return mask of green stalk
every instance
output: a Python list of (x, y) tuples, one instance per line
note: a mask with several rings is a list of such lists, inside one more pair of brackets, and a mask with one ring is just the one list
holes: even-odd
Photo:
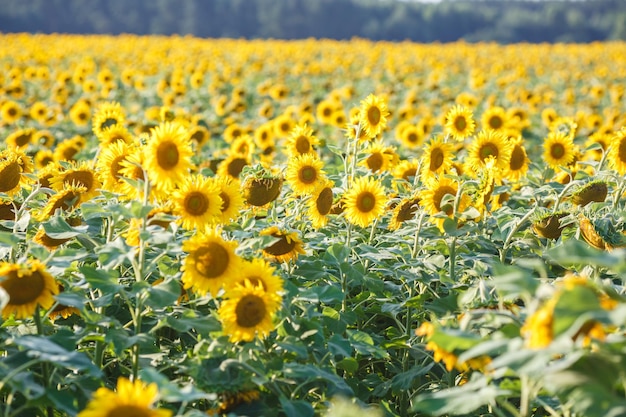
[(418, 248), (418, 238), (420, 234), (422, 226), (424, 215), (425, 217), (425, 211), (422, 210), (422, 211), (419, 218), (417, 228), (414, 237), (413, 246), (411, 252), (411, 258), (413, 259), (417, 256)]
[(450, 240), (449, 245), (449, 275), (452, 282), (456, 282), (455, 264), (456, 262), (456, 245), (457, 237), (455, 236)]
[[(44, 337), (44, 332), (43, 325), (40, 312), (40, 307), (41, 306), (37, 305), (34, 315), (34, 319), (36, 326), (38, 335)], [(44, 386), (47, 390), (50, 385), (50, 373), (49, 364), (46, 362), (42, 362), (42, 377)], [(48, 406), (46, 409), (47, 417), (54, 417), (54, 412), (52, 407)]]
[(500, 262), (504, 264), (506, 257), (507, 252), (511, 242), (514, 235), (521, 227), (534, 213), (536, 211), (537, 205), (535, 205), (532, 209), (521, 218), (513, 229), (510, 231), (505, 240), (502, 250), (500, 250)]

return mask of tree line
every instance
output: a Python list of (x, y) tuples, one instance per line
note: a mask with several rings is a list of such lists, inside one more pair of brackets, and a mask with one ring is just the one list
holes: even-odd
[(100, 0), (3, 0), (0, 10), (0, 32), (124, 34), (176, 34), (209, 37), (297, 39), (310, 38), (347, 39), (357, 37), (375, 40), (430, 42), (448, 42), (463, 39), (469, 42), (492, 41), (503, 43), (526, 42), (585, 42), (626, 39), (626, 0), (593, 0), (579, 1), (557, 0), (534, 1), (514, 0), (444, 0), (438, 3), (392, 0)]

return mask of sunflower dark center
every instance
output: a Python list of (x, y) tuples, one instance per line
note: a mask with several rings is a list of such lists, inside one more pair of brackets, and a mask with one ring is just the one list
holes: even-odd
[(295, 240), (291, 239), (288, 240), (286, 236), (280, 233), (275, 233), (271, 235), (278, 239), (277, 241), (263, 249), (263, 250), (273, 256), (279, 256), (284, 255), (292, 251), (295, 247), (297, 242)]
[(376, 204), (376, 198), (374, 194), (368, 191), (366, 191), (359, 194), (356, 200), (356, 206), (359, 211), (363, 213), (369, 212), (375, 208)]
[(373, 106), (367, 109), (367, 119), (370, 125), (371, 125), (375, 126), (379, 124), (381, 119), (381, 112), (379, 108), (375, 106)]
[(205, 278), (216, 278), (222, 275), (226, 270), (230, 262), (229, 253), (223, 246), (216, 242), (209, 242), (208, 244), (196, 250), (192, 255), (196, 270)]
[(402, 222), (412, 219), (417, 208), (417, 204), (414, 200), (410, 200), (403, 203), (399, 208), (397, 215), (397, 221)]
[(516, 145), (513, 150), (511, 155), (510, 164), (510, 170), (516, 171), (522, 168), (524, 164), (525, 160), (525, 151), (520, 145)]
[(121, 178), (120, 170), (124, 167), (120, 163), (125, 160), (126, 155), (120, 155), (116, 157), (115, 157), (111, 163), (110, 166), (110, 174), (113, 178), (117, 179)]
[(304, 154), (309, 152), (311, 148), (311, 146), (309, 140), (306, 136), (302, 135), (296, 139), (295, 143), (295, 147), (298, 153), (300, 154)]
[(14, 161), (7, 164), (7, 165), (0, 169), (0, 192), (7, 192), (15, 188), (19, 183), (21, 175), (21, 169), (19, 163), (16, 161)]
[[(103, 130), (114, 125), (118, 124), (118, 120), (114, 118), (109, 118), (111, 117), (107, 118), (100, 124), (100, 129)], [(82, 119), (84, 118), (80, 116), (82, 114), (86, 119), (86, 113), (81, 112), (78, 116)]]
[(501, 117), (499, 116), (492, 116), (489, 120), (489, 125), (492, 129), (496, 130), (502, 127), (503, 125), (503, 121)]
[(445, 196), (449, 194), (453, 196), (456, 195), (456, 191), (453, 187), (444, 185), (439, 187), (435, 192), (433, 198), (433, 202), (435, 206), (438, 211), (444, 211), (448, 215), (452, 215), (453, 207), (447, 204), (446, 207), (442, 207), (442, 202)]
[(467, 125), (467, 121), (465, 117), (463, 116), (457, 116), (454, 120), (454, 121), (453, 125), (457, 131), (462, 132), (466, 129)]
[(431, 172), (435, 172), (443, 165), (444, 161), (444, 153), (441, 148), (435, 147), (437, 148), (432, 149), (431, 151), (430, 158), (430, 162), (429, 169)]
[(492, 156), (497, 159), (499, 154), (498, 147), (494, 144), (489, 142), (484, 144), (483, 144), (479, 150), (479, 155), (481, 160), (483, 160), (483, 161)]
[(106, 417), (149, 417), (153, 414), (149, 409), (133, 405), (119, 405), (109, 411), (106, 415)]
[(562, 159), (565, 154), (565, 148), (562, 144), (558, 143), (556, 143), (551, 146), (550, 151), (551, 156), (555, 159)]
[(64, 176), (64, 183), (69, 185), (74, 184), (85, 187), (87, 190), (91, 190), (93, 186), (94, 182), (94, 178), (93, 174), (89, 171), (83, 170), (77, 171), (72, 171), (68, 173)]
[(322, 114), (326, 117), (330, 117), (333, 111), (330, 107), (325, 107), (322, 112)]
[(15, 138), (15, 142), (17, 146), (22, 147), (26, 145), (31, 141), (32, 135), (33, 134), (25, 133), (19, 135)]
[(311, 184), (315, 182), (317, 178), (317, 171), (314, 167), (310, 166), (304, 166), (306, 167), (302, 167), (299, 171), (299, 179), (302, 183), (307, 184)]
[(34, 301), (41, 295), (45, 288), (45, 283), (44, 278), (39, 271), (24, 274), (20, 278), (15, 270), (10, 273), (10, 274), (8, 279), (0, 282), (0, 286), (8, 293), (11, 305), (22, 305), (30, 303)]
[(401, 177), (407, 181), (410, 181), (410, 177), (415, 177), (417, 170), (417, 169), (413, 167), (404, 171)]
[(621, 162), (626, 163), (626, 139), (622, 139), (619, 144), (618, 153), (618, 158)]
[(209, 200), (205, 194), (199, 191), (192, 191), (185, 196), (184, 205), (185, 211), (189, 214), (193, 216), (200, 216), (206, 213), (209, 208)]
[(230, 204), (230, 198), (227, 193), (221, 192), (220, 193), (220, 197), (222, 201), (221, 210), (223, 212), (224, 212), (229, 208)]
[(13, 107), (10, 107), (7, 111), (7, 112), (10, 117), (14, 117), (18, 115), (18, 111), (17, 108)]
[(157, 161), (159, 167), (165, 170), (171, 170), (177, 166), (180, 158), (178, 147), (174, 142), (170, 141), (164, 141), (159, 144), (156, 151)]
[(416, 133), (412, 132), (407, 135), (407, 141), (410, 143), (416, 143), (419, 141), (419, 137)]
[(384, 161), (383, 155), (380, 152), (376, 152), (372, 154), (366, 159), (366, 163), (368, 167), (368, 168), (374, 172), (378, 171), (383, 167)]
[(333, 196), (332, 189), (326, 186), (320, 193), (316, 201), (316, 206), (317, 210), (321, 215), (325, 215), (329, 213), (332, 207), (333, 200)]
[(234, 178), (238, 178), (240, 174), (243, 169), (243, 167), (247, 165), (247, 162), (245, 158), (236, 158), (232, 160), (229, 162), (227, 171), (230, 176)]
[(248, 294), (241, 298), (237, 304), (235, 311), (237, 319), (237, 324), (241, 327), (249, 328), (260, 324), (266, 315), (266, 308), (265, 303), (261, 297), (252, 294)]

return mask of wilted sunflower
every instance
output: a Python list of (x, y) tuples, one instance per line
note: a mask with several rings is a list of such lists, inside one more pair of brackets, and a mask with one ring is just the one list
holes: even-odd
[(492, 157), (494, 160), (495, 167), (499, 172), (504, 172), (509, 166), (513, 144), (500, 132), (493, 130), (481, 130), (478, 134), (471, 146), (468, 153), (467, 164), (474, 172), (478, 172), (485, 168), (487, 160)]
[(626, 127), (623, 127), (611, 137), (610, 142), (610, 147), (609, 152), (607, 157), (611, 168), (618, 172), (619, 175), (623, 175), (626, 174)]
[(313, 135), (313, 130), (305, 124), (297, 124), (290, 133), (287, 141), (285, 145), (285, 151), (289, 156), (296, 157), (303, 154), (316, 154), (314, 147), (319, 144), (319, 139)]
[(276, 200), (280, 194), (284, 180), (279, 176), (263, 168), (256, 166), (258, 168), (258, 172), (253, 171), (245, 175), (245, 177), (242, 183), (243, 196), (246, 203), (252, 206), (261, 207)]
[(180, 216), (179, 222), (185, 230), (192, 230), (196, 229), (202, 231), (206, 229), (217, 222), (221, 211), (222, 201), (219, 188), (211, 178), (204, 177), (200, 175), (190, 175), (184, 179), (177, 190), (173, 194), (173, 201), (175, 208), (175, 214)]
[(466, 106), (456, 105), (446, 113), (444, 131), (458, 141), (461, 141), (466, 138), (472, 136), (474, 132), (476, 124), (473, 118), (473, 113)]
[(164, 190), (171, 189), (187, 175), (192, 166), (191, 159), (193, 153), (188, 132), (182, 125), (177, 123), (166, 122), (159, 125), (152, 130), (149, 140), (144, 149), (145, 161), (145, 167), (150, 181), (158, 188)]
[(454, 148), (452, 144), (443, 141), (442, 137), (435, 137), (428, 143), (424, 149), (421, 165), (421, 175), (424, 180), (426, 180), (435, 176), (448, 172), (452, 166), (454, 157)]
[(50, 181), (51, 188), (57, 191), (61, 191), (66, 185), (74, 185), (84, 187), (85, 190), (82, 195), (82, 201), (85, 201), (97, 195), (101, 186), (101, 184), (94, 169), (90, 168), (87, 162), (83, 161), (78, 163), (71, 163), (70, 167), (66, 169), (61, 169)]
[(329, 215), (333, 206), (333, 193), (332, 188), (334, 184), (330, 179), (319, 184), (311, 194), (307, 203), (308, 207), (307, 214), (311, 221), (313, 227), (317, 229), (323, 227), (327, 224)]
[(92, 119), (92, 129), (95, 135), (99, 138), (103, 134), (104, 130), (118, 124), (123, 125), (125, 121), (125, 115), (122, 106), (117, 102), (103, 102), (97, 109)]
[(561, 224), (561, 219), (567, 216), (568, 212), (560, 211), (556, 213), (540, 213), (536, 216), (531, 228), (538, 236), (549, 239), (555, 240), (559, 238), (566, 226)]
[(291, 232), (286, 230), (282, 230), (275, 226), (272, 226), (263, 230), (259, 234), (262, 236), (271, 236), (275, 238), (275, 241), (263, 248), (263, 253), (265, 256), (278, 262), (287, 262), (291, 260), (295, 260), (299, 254), (305, 254), (302, 244), (302, 242), (299, 238), (297, 232)]
[(385, 193), (385, 190), (381, 183), (373, 178), (368, 176), (355, 179), (353, 183), (343, 196), (344, 206), (344, 212), (347, 220), (352, 224), (358, 225), (362, 227), (367, 227), (376, 219), (384, 213), (388, 198)]
[(18, 192), (22, 186), (27, 184), (30, 180), (25, 174), (33, 172), (33, 166), (31, 158), (17, 148), (7, 148), (0, 152), (0, 192), (12, 196)]
[(325, 175), (323, 169), (323, 162), (318, 158), (317, 154), (304, 154), (289, 160), (284, 178), (291, 187), (295, 195), (309, 195), (316, 187), (319, 183), (325, 179)]
[(58, 293), (58, 285), (52, 276), (46, 269), (44, 264), (37, 260), (30, 260), (23, 264), (17, 264), (6, 262), (0, 263), (0, 287), (9, 295), (9, 301), (2, 311), (2, 318), (8, 319), (13, 313), (17, 319), (22, 319), (30, 317), (35, 313), (38, 305), (45, 309), (50, 308), (54, 303), (53, 295)]
[(530, 161), (523, 145), (523, 140), (521, 136), (515, 139), (510, 139), (513, 146), (511, 153), (511, 157), (509, 161), (509, 164), (504, 174), (505, 177), (512, 181), (518, 181), (526, 175)]
[(419, 207), (420, 198), (416, 196), (403, 198), (393, 209), (392, 216), (388, 225), (389, 230), (398, 230), (405, 221), (413, 219)]
[(215, 229), (204, 233), (197, 233), (188, 240), (183, 242), (182, 250), (188, 253), (181, 270), (183, 271), (182, 280), (185, 289), (192, 288), (198, 295), (203, 296), (210, 292), (213, 297), (217, 296), (224, 283), (232, 281), (239, 271), (241, 266), (241, 258), (234, 253), (238, 243), (231, 241), (225, 241)]
[(40, 226), (37, 232), (33, 238), (33, 242), (37, 243), (43, 246), (49, 250), (53, 250), (65, 243), (71, 240), (71, 238), (54, 238), (47, 234), (43, 226)]
[(575, 147), (572, 138), (563, 133), (555, 132), (550, 132), (545, 140), (543, 144), (543, 159), (552, 169), (557, 169), (568, 165), (574, 161), (575, 153)]
[(36, 132), (35, 128), (26, 128), (22, 129), (19, 129), (8, 135), (5, 140), (7, 147), (26, 148), (32, 141), (33, 137)]
[(256, 287), (248, 281), (242, 286), (238, 286), (231, 289), (228, 294), (229, 298), (220, 306), (218, 313), (223, 326), (223, 332), (229, 336), (230, 341), (234, 343), (242, 341), (248, 342), (254, 340), (255, 337), (263, 338), (267, 337), (274, 327), (273, 322), (273, 318), (281, 303), (281, 299), (279, 295), (265, 291), (259, 283)]
[(387, 119), (390, 115), (385, 102), (384, 99), (373, 94), (371, 94), (365, 98), (367, 99), (362, 100), (360, 104), (360, 119), (361, 125), (368, 137), (373, 138), (380, 134), (385, 128), (387, 124)]
[(608, 193), (608, 187), (606, 181), (600, 180), (593, 180), (577, 188), (572, 194), (571, 198), (573, 203), (577, 205), (583, 206), (583, 207), (592, 202), (604, 202)]
[(113, 391), (107, 388), (102, 387), (97, 390), (84, 410), (78, 413), (77, 417), (109, 417), (113, 416), (126, 417), (170, 417), (174, 414), (171, 410), (154, 408), (153, 405), (158, 399), (158, 388), (155, 383), (147, 384), (139, 380), (133, 382), (121, 376), (117, 381), (117, 390)]

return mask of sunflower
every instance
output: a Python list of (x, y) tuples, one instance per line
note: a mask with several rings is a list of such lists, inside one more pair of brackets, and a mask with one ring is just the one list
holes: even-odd
[(242, 185), (243, 195), (246, 203), (252, 206), (261, 207), (274, 201), (278, 198), (282, 189), (283, 181), (281, 177), (274, 175), (270, 172), (263, 169), (260, 173), (253, 175), (246, 175)]
[(0, 108), (0, 115), (3, 121), (7, 124), (12, 124), (18, 121), (22, 116), (23, 111), (20, 105), (16, 102), (11, 100), (6, 100)]
[(518, 181), (526, 176), (530, 160), (523, 145), (523, 138), (520, 136), (515, 139), (511, 139), (511, 143), (513, 144), (513, 148), (511, 152), (511, 157), (508, 166), (504, 175), (507, 178), (512, 181)]
[(87, 125), (91, 116), (91, 107), (87, 101), (83, 100), (78, 100), (70, 109), (69, 114), (71, 121), (77, 126), (83, 126)]
[(74, 185), (84, 187), (85, 190), (82, 195), (82, 201), (85, 201), (97, 195), (101, 186), (100, 182), (95, 171), (91, 168), (89, 166), (87, 162), (84, 161), (79, 163), (73, 162), (70, 167), (64, 170), (60, 170), (50, 181), (51, 188), (57, 191), (61, 191), (66, 185)]
[(102, 188), (112, 192), (119, 192), (124, 182), (122, 179), (121, 169), (123, 168), (122, 162), (124, 162), (134, 148), (123, 141), (118, 141), (104, 148), (99, 155), (96, 166), (96, 170), (99, 179), (102, 183)]
[(124, 125), (117, 124), (104, 129), (103, 129), (102, 133), (98, 136), (101, 146), (108, 146), (117, 142), (123, 142), (128, 144), (132, 144), (134, 140), (132, 135)]
[(245, 286), (247, 280), (254, 287), (260, 286), (266, 293), (275, 294), (280, 294), (283, 290), (283, 282), (281, 278), (275, 274), (275, 268), (270, 265), (266, 260), (259, 258), (253, 258), (252, 260), (243, 262), (235, 280), (225, 283), (225, 297), (230, 298), (230, 291), (237, 286)]
[(572, 138), (563, 133), (555, 132), (550, 132), (545, 140), (543, 144), (543, 159), (551, 168), (556, 169), (568, 165), (574, 161), (575, 153), (575, 147)]
[(331, 125), (334, 123), (333, 115), (337, 107), (337, 103), (332, 100), (326, 99), (321, 101), (317, 104), (316, 111), (316, 117), (320, 124)]
[(296, 157), (305, 154), (316, 154), (314, 147), (319, 144), (318, 138), (313, 135), (313, 130), (305, 124), (297, 124), (290, 133), (284, 149), (287, 154), (292, 157)]
[(262, 150), (275, 145), (273, 127), (270, 123), (264, 123), (256, 128), (253, 133), (254, 142), (257, 147)]
[(311, 193), (321, 181), (325, 180), (325, 175), (323, 169), (323, 162), (318, 158), (317, 154), (303, 154), (289, 161), (286, 171), (285, 176), (286, 181), (291, 187), (295, 195), (307, 195)]
[(349, 189), (345, 193), (343, 197), (344, 203), (344, 212), (348, 221), (352, 224), (358, 225), (362, 227), (367, 227), (376, 219), (383, 214), (387, 203), (387, 197), (385, 194), (385, 190), (381, 183), (371, 177), (361, 177), (356, 179)]
[(125, 116), (124, 111), (119, 102), (103, 102), (97, 109), (92, 119), (92, 128), (98, 139), (102, 134), (105, 129), (115, 125), (123, 125), (125, 121)]
[(399, 138), (400, 143), (410, 149), (414, 149), (421, 145), (424, 135), (423, 131), (415, 125), (410, 125), (403, 129), (401, 134)]
[(371, 94), (360, 102), (360, 122), (362, 127), (369, 138), (373, 138), (380, 134), (385, 129), (387, 122), (387, 120), (390, 115), (385, 102), (383, 98)]
[(407, 181), (408, 182), (412, 182), (414, 178), (417, 175), (419, 167), (419, 162), (413, 159), (411, 160), (403, 160), (398, 163), (393, 170), (392, 174), (394, 178)]
[(238, 286), (229, 291), (229, 298), (219, 307), (218, 314), (223, 326), (223, 332), (229, 336), (231, 342), (252, 341), (257, 336), (261, 338), (266, 338), (273, 329), (273, 318), (281, 304), (281, 299), (279, 295), (267, 292), (263, 289), (261, 284), (255, 286), (247, 280), (243, 286)]
[(571, 199), (573, 203), (582, 207), (583, 207), (592, 202), (604, 202), (608, 193), (608, 187), (606, 182), (602, 180), (595, 180), (589, 182), (573, 191)]
[(494, 130), (481, 130), (472, 144), (468, 153), (467, 164), (475, 172), (481, 171), (486, 165), (487, 159), (494, 158), (494, 167), (499, 171), (504, 171), (509, 166), (513, 145), (502, 133)]
[(528, 317), (520, 330), (522, 336), (526, 339), (526, 343), (529, 348), (545, 348), (551, 343), (554, 337), (554, 308), (556, 304), (556, 300), (552, 299)]
[(8, 148), (0, 152), (0, 192), (12, 196), (18, 192), (22, 186), (27, 184), (30, 180), (25, 174), (33, 172), (33, 166), (31, 158), (17, 148)]
[(203, 296), (210, 292), (213, 297), (217, 296), (224, 283), (228, 282), (239, 273), (242, 259), (234, 253), (238, 243), (231, 241), (227, 241), (222, 238), (215, 229), (205, 232), (196, 234), (183, 243), (182, 250), (188, 253), (181, 270), (183, 271), (182, 280), (185, 289), (192, 288), (198, 295)]
[[(584, 143), (584, 147), (586, 148), (585, 155), (585, 159), (590, 160), (596, 161), (600, 161), (604, 153), (608, 150), (613, 136), (608, 133), (598, 131), (590, 135)], [(599, 145), (599, 148), (596, 146), (596, 149), (588, 150), (592, 145)], [(626, 161), (626, 152), (625, 154), (625, 163)], [(625, 147), (626, 150), (626, 144)]]
[[(454, 209), (452, 201), (456, 196), (458, 191), (459, 185), (455, 180), (445, 177), (436, 178), (428, 182), (427, 187), (420, 194), (420, 203), (431, 216), (444, 212), (449, 218), (453, 215)], [(458, 209), (459, 213), (463, 212), (469, 205), (469, 198), (464, 195), (461, 198)], [(441, 217), (430, 218), (443, 234), (443, 224), (445, 219)]]
[(373, 141), (364, 151), (366, 155), (365, 159), (359, 162), (359, 165), (364, 166), (373, 172), (381, 172), (388, 171), (397, 161), (397, 156), (392, 148), (384, 145), (382, 141)]
[(226, 176), (230, 177), (234, 179), (238, 179), (245, 166), (250, 165), (250, 161), (247, 157), (235, 154), (231, 154), (225, 159), (221, 162), (217, 170), (217, 174), (221, 176)]
[(34, 165), (36, 169), (42, 169), (47, 166), (55, 162), (54, 154), (51, 150), (47, 149), (41, 149), (34, 155)]
[(559, 238), (567, 225), (561, 225), (561, 219), (567, 216), (568, 212), (560, 211), (556, 213), (540, 213), (534, 217), (535, 219), (532, 225), (532, 230), (540, 237), (555, 240)]
[(436, 137), (431, 139), (424, 149), (421, 164), (421, 175), (424, 180), (430, 179), (437, 175), (440, 175), (449, 171), (453, 164), (454, 154), (454, 146), (451, 144), (446, 142), (440, 137)]
[[(175, 215), (173, 205), (168, 201), (163, 204), (154, 207), (146, 216), (146, 226), (153, 226), (160, 229), (167, 230), (171, 223), (169, 219), (162, 217), (165, 216), (171, 216)], [(131, 218), (127, 230), (121, 235), (125, 238), (127, 245), (138, 247), (141, 242), (140, 234), (143, 228), (143, 220), (138, 218)]]
[(473, 113), (466, 106), (456, 105), (448, 111), (445, 117), (445, 133), (451, 136), (456, 140), (461, 141), (466, 138), (472, 136), (474, 132), (476, 124), (473, 118)]
[(221, 211), (220, 209), (223, 203), (220, 194), (220, 190), (213, 180), (199, 175), (190, 175), (183, 181), (173, 195), (173, 201), (176, 208), (175, 213), (180, 217), (179, 222), (185, 230), (191, 230), (196, 229), (203, 230), (216, 223)]
[(610, 140), (610, 145), (609, 152), (607, 157), (611, 168), (618, 172), (619, 175), (623, 175), (626, 174), (626, 127), (622, 127), (621, 129), (612, 136)]
[(150, 181), (158, 188), (164, 190), (171, 189), (180, 181), (184, 178), (192, 167), (191, 158), (193, 154), (189, 137), (187, 130), (181, 125), (177, 123), (165, 122), (153, 129), (148, 142), (145, 146), (145, 167)]
[(37, 232), (33, 238), (33, 241), (46, 248), (49, 250), (53, 250), (72, 239), (70, 238), (54, 238), (48, 235), (43, 227), (44, 226), (40, 226)]
[[(117, 172), (120, 180), (118, 183), (119, 187), (118, 191), (126, 199), (143, 199), (144, 187), (141, 183), (146, 180), (145, 173), (143, 168), (144, 164), (144, 152), (140, 149), (142, 148), (130, 147), (126, 156), (119, 161), (120, 168)], [(131, 181), (123, 180), (127, 179)]]
[(75, 184), (69, 185), (65, 184), (61, 190), (51, 197), (46, 204), (40, 211), (36, 218), (39, 221), (45, 221), (55, 213), (57, 209), (59, 209), (65, 212), (69, 212), (80, 205), (84, 200), (83, 195), (86, 190), (85, 187), (74, 185)]
[(46, 148), (52, 148), (56, 140), (53, 134), (48, 130), (39, 130), (33, 134), (32, 143), (36, 145), (39, 145)]
[(10, 134), (6, 137), (5, 142), (8, 147), (22, 148), (26, 148), (32, 142), (33, 136), (36, 131), (34, 128), (27, 128), (23, 129), (19, 129)]
[(196, 143), (196, 149), (200, 149), (205, 143), (208, 143), (211, 138), (211, 133), (206, 126), (199, 125), (190, 126), (190, 130), (189, 134), (191, 141)]
[(243, 157), (249, 159), (254, 155), (255, 145), (252, 137), (248, 134), (243, 134), (237, 138), (231, 143), (230, 148), (230, 155), (234, 155)]
[(400, 228), (403, 222), (415, 218), (415, 214), (419, 206), (420, 198), (416, 196), (403, 198), (393, 209), (391, 219), (388, 226), (389, 230), (396, 230)]
[(37, 306), (47, 309), (51, 307), (54, 303), (53, 296), (59, 293), (58, 286), (52, 275), (48, 272), (43, 264), (37, 260), (30, 260), (23, 264), (17, 264), (6, 262), (0, 263), (0, 287), (9, 295), (9, 301), (2, 311), (2, 318), (8, 319), (13, 313), (17, 319), (22, 319), (30, 317), (36, 312)]
[(508, 120), (506, 111), (501, 107), (495, 106), (489, 108), (482, 114), (481, 118), (481, 122), (482, 130), (491, 130), (503, 132), (506, 129)]
[(240, 125), (236, 123), (232, 123), (232, 124), (227, 125), (223, 133), (223, 137), (224, 141), (228, 144), (231, 144), (235, 139), (239, 137), (245, 133), (243, 128)]
[(307, 203), (308, 206), (307, 213), (314, 228), (318, 229), (325, 226), (328, 221), (328, 215), (330, 214), (333, 204), (333, 193), (332, 188), (334, 184), (330, 179), (321, 183), (313, 190)]
[(104, 387), (99, 388), (95, 393), (93, 397), (84, 410), (78, 413), (77, 417), (108, 417), (112, 416), (127, 417), (169, 417), (174, 414), (170, 410), (154, 408), (153, 403), (158, 399), (158, 388), (155, 383), (147, 384), (139, 380), (131, 381), (122, 377), (117, 380), (116, 392)]
[(302, 244), (302, 242), (299, 238), (297, 233), (279, 229), (278, 227), (273, 226), (262, 230), (259, 234), (262, 236), (271, 236), (275, 238), (275, 241), (263, 248), (263, 253), (265, 256), (278, 262), (287, 262), (291, 260), (295, 260), (299, 254), (305, 254)]
[(71, 161), (75, 159), (77, 154), (85, 147), (86, 143), (85, 138), (79, 135), (72, 136), (72, 138), (63, 140), (55, 147), (54, 152), (55, 160), (60, 161)]

